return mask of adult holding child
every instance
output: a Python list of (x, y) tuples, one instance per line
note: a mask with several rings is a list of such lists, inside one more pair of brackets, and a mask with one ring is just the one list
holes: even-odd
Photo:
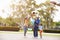
[(38, 29), (40, 21), (39, 17), (36, 17), (34, 24), (34, 30), (33, 34), (34, 32), (34, 37), (38, 37)]

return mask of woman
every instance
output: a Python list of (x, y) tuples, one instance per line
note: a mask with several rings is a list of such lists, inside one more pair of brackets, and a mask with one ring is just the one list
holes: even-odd
[(27, 16), (24, 20), (24, 36), (26, 36), (28, 25), (28, 20)]

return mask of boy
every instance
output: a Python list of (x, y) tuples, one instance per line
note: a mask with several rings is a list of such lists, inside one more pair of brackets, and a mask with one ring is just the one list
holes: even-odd
[(40, 34), (40, 38), (42, 38), (43, 27), (42, 24), (39, 24), (39, 28), (40, 32), (39, 30)]

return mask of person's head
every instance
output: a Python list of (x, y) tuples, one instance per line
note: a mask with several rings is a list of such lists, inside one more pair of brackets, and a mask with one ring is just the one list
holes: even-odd
[(32, 13), (35, 14), (35, 12)]
[(31, 16), (34, 16), (35, 14), (35, 12), (33, 12), (32, 11)]

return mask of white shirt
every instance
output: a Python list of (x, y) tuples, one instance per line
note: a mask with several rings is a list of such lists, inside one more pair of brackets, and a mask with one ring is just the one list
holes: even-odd
[(39, 30), (43, 30), (43, 26), (39, 26)]

